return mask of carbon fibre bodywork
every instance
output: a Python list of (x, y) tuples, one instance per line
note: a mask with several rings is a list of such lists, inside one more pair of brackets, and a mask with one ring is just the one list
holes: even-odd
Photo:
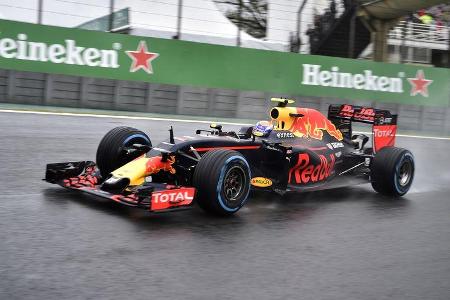
[[(370, 182), (370, 164), (375, 152), (373, 147), (365, 147), (369, 137), (362, 135), (352, 136), (351, 122), (358, 121), (385, 126), (396, 126), (396, 116), (392, 116), (386, 111), (344, 105), (337, 107), (330, 106), (328, 119), (316, 110), (300, 108), (286, 107), (287, 102), (272, 109), (271, 118), (275, 128), (266, 136), (256, 136), (251, 133), (251, 127), (243, 127), (240, 132), (225, 132), (220, 125), (215, 125), (207, 130), (198, 130), (191, 136), (174, 137), (172, 129), (169, 138), (110, 174), (109, 178), (103, 178), (93, 162), (76, 162), (47, 165), (46, 181), (105, 198), (130, 206), (142, 207), (152, 211), (162, 211), (189, 207), (193, 205), (195, 194), (193, 178), (196, 167), (204, 154), (211, 150), (222, 149), (234, 150), (242, 154), (251, 169), (251, 188), (282, 193), (292, 191), (305, 191), (331, 188), (347, 185)], [(384, 145), (393, 145), (395, 137), (395, 128)], [(135, 145), (135, 151), (149, 150), (141, 145)], [(378, 124), (381, 116), (384, 124)]]

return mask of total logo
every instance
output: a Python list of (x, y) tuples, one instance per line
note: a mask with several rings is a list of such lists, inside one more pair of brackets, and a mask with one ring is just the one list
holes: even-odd
[(177, 203), (181, 202), (185, 200), (193, 200), (193, 197), (189, 195), (190, 194), (187, 191), (183, 192), (177, 192), (159, 193), (155, 193), (153, 199), (153, 203), (159, 203), (159, 202), (163, 203), (168, 202), (173, 203)]
[[(83, 66), (116, 69), (120, 67), (119, 63), (120, 59), (119, 55), (122, 50), (122, 44), (117, 42), (112, 44), (110, 49), (101, 49), (90, 47), (80, 46), (75, 39), (66, 39), (60, 43), (50, 44), (39, 41), (32, 41), (28, 40), (28, 35), (24, 33), (19, 33), (16, 38), (0, 38), (0, 58), (13, 59), (28, 61), (47, 62), (58, 64), (76, 65)], [(138, 44), (136, 50), (124, 50), (125, 53), (131, 60), (129, 71), (134, 72), (141, 70), (149, 74), (153, 74), (153, 70), (152, 61), (159, 57), (159, 53), (149, 51), (146, 41), (141, 40)]]
[(151, 210), (159, 210), (166, 209), (172, 207), (187, 205), (191, 204), (194, 198), (195, 190), (194, 188), (178, 188), (180, 189), (166, 190), (152, 193)]
[(374, 128), (373, 131), (374, 136), (377, 137), (391, 137), (395, 135), (393, 130), (392, 129), (384, 130)]

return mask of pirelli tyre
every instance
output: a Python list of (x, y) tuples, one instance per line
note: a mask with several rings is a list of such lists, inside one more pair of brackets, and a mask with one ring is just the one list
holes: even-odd
[(228, 150), (220, 149), (210, 151), (203, 155), (195, 169), (193, 179), (193, 186), (197, 189), (196, 200), (200, 207), (206, 211), (213, 214), (226, 216), (236, 213), (245, 203), (249, 195), (251, 174), (250, 168), (245, 158), (239, 152)]
[(381, 194), (393, 196), (401, 196), (407, 193), (411, 186), (413, 181), (415, 168), (414, 158), (411, 152), (405, 149), (393, 147), (387, 147), (381, 149), (375, 156), (371, 164), (371, 182), (374, 190)]
[(108, 174), (142, 154), (143, 153), (136, 152), (129, 154), (126, 153), (125, 148), (137, 144), (152, 146), (150, 138), (143, 132), (135, 128), (120, 126), (122, 127), (117, 127), (109, 131), (101, 140), (97, 149), (96, 160), (97, 165), (103, 178), (107, 178)]

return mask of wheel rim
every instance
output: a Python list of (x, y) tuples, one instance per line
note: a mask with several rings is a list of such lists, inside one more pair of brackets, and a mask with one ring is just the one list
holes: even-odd
[(400, 186), (404, 187), (408, 185), (411, 180), (413, 167), (412, 168), (412, 163), (409, 161), (405, 161), (401, 166), (399, 170), (398, 177), (398, 179)]
[(129, 147), (136, 143), (142, 143), (140, 144), (150, 145), (150, 141), (142, 135), (138, 134), (139, 135), (132, 136), (125, 140), (122, 146), (123, 147), (120, 147), (118, 151), (119, 155), (119, 161), (123, 164), (135, 158), (140, 154), (138, 153), (134, 156), (127, 155), (123, 153), (123, 151), (125, 147)]
[(133, 135), (129, 137), (123, 142), (123, 146), (121, 147), (127, 147), (132, 145), (136, 143), (140, 143), (142, 144), (149, 145), (150, 143), (150, 141), (144, 136), (140, 134), (136, 134), (138, 135)]
[(238, 201), (241, 197), (244, 191), (245, 171), (239, 166), (234, 166), (229, 169), (225, 175), (224, 180), (223, 189), (224, 195), (227, 201), (232, 203)]

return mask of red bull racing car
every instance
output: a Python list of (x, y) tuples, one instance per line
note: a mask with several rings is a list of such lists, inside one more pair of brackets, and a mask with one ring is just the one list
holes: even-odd
[[(212, 124), (208, 130), (197, 130), (195, 136), (175, 137), (172, 127), (169, 131), (169, 139), (154, 147), (147, 133), (128, 127), (117, 127), (108, 132), (99, 143), (95, 162), (87, 161), (47, 164), (45, 180), (69, 188), (113, 200), (122, 204), (141, 208), (154, 212), (167, 211), (192, 207), (196, 203), (207, 212), (220, 215), (229, 215), (235, 213), (246, 203), (251, 189), (273, 191), (280, 193), (292, 191), (309, 191), (370, 182), (376, 191), (384, 195), (403, 196), (410, 188), (414, 175), (414, 158), (409, 150), (394, 147), (397, 120), (397, 116), (385, 110), (349, 105), (330, 105), (327, 117), (315, 109), (289, 107), (295, 101), (281, 98), (272, 98), (277, 105), (270, 110), (270, 120), (258, 122), (255, 126), (242, 127), (239, 132), (223, 131), (221, 125)], [(368, 145), (369, 137), (363, 134), (352, 135), (352, 125), (355, 121), (372, 124), (372, 144)]]

